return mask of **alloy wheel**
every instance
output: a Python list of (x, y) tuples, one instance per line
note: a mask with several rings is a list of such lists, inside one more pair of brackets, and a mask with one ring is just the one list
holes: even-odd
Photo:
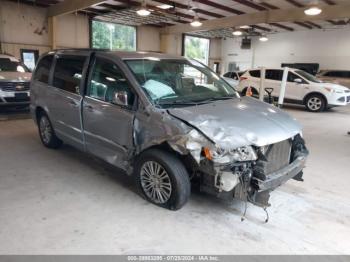
[(158, 163), (154, 161), (147, 161), (142, 165), (140, 173), (140, 180), (142, 188), (147, 197), (155, 203), (160, 204), (164, 204), (170, 199), (172, 191), (172, 187), (170, 178), (166, 170)]
[(39, 127), (41, 136), (45, 144), (49, 144), (52, 136), (52, 130), (51, 125), (47, 117), (43, 116), (42, 118), (41, 116)]
[(307, 104), (309, 108), (313, 111), (316, 111), (320, 109), (322, 105), (322, 102), (320, 98), (316, 97), (312, 97), (308, 100)]

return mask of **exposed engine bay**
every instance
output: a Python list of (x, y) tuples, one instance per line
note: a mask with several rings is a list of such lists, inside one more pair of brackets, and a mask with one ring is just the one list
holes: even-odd
[[(210, 161), (204, 159), (201, 163), (201, 190), (208, 193), (213, 194), (220, 198), (228, 199), (233, 198), (248, 202), (263, 208), (270, 206), (269, 202), (270, 192), (291, 178), (298, 181), (303, 181), (303, 172), (302, 172), (308, 152), (303, 139), (300, 135), (296, 135), (294, 138), (285, 140), (274, 144), (255, 149), (258, 155), (257, 160), (253, 161), (235, 162), (235, 163), (223, 166), (210, 167)], [(214, 177), (212, 174), (213, 168), (216, 172)]]

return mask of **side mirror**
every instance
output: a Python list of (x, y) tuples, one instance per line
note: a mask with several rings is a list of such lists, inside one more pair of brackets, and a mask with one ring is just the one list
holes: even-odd
[(115, 105), (128, 106), (128, 95), (126, 91), (117, 91), (114, 95), (112, 103), (117, 104)]
[(297, 79), (294, 79), (294, 82), (298, 84), (304, 83), (303, 82), (303, 80), (299, 78), (295, 78)]

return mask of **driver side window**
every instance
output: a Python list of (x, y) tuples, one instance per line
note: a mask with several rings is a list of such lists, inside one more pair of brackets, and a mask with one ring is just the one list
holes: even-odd
[(128, 104), (131, 105), (133, 104), (135, 96), (132, 92), (128, 82), (120, 68), (114, 63), (104, 59), (100, 58), (96, 58), (92, 72), (90, 83), (89, 83), (87, 95), (93, 98), (103, 101), (107, 102), (112, 103), (116, 93), (124, 91), (128, 94)]
[(287, 81), (290, 82), (295, 82), (295, 79), (299, 79), (303, 81), (301, 82), (305, 82), (301, 79), (302, 78), (297, 75), (291, 72), (288, 72), (288, 74)]

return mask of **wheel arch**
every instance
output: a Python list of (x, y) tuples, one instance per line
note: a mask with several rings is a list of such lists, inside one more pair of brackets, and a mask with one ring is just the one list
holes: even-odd
[(328, 101), (325, 95), (320, 92), (314, 91), (312, 92), (311, 92), (305, 95), (303, 99), (303, 103), (304, 105), (306, 104), (306, 100), (311, 96), (314, 95), (318, 95), (320, 96), (325, 100), (326, 104), (325, 106), (327, 107), (328, 105)]
[(174, 155), (180, 159), (180, 160), (184, 165), (190, 176), (195, 171), (197, 167), (198, 169), (198, 164), (190, 153), (186, 154), (180, 153), (181, 152), (175, 150), (167, 141), (165, 141), (160, 144), (156, 144), (146, 148), (136, 154), (133, 159), (133, 162), (137, 161), (137, 160), (141, 155), (147, 151), (154, 149), (157, 149), (165, 151)]
[(35, 120), (38, 125), (39, 118), (42, 113), (43, 113), (47, 114), (46, 110), (42, 107), (41, 106), (37, 106), (35, 109)]

